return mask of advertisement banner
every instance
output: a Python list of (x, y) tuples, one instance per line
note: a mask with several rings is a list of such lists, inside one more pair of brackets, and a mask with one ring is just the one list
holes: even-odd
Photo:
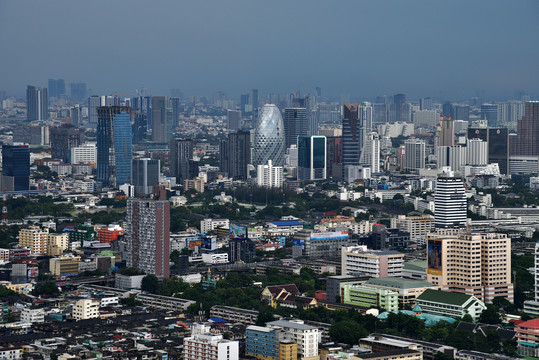
[(433, 275), (442, 275), (442, 241), (438, 239), (428, 239), (427, 246), (427, 273)]

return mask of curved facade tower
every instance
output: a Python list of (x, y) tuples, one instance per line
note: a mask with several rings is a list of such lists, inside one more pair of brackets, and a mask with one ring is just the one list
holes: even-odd
[(285, 162), (285, 139), (283, 119), (277, 106), (272, 104), (265, 104), (262, 108), (256, 122), (255, 130), (254, 149), (253, 164), (255, 167), (259, 165), (266, 165), (270, 159), (274, 166), (283, 166)]

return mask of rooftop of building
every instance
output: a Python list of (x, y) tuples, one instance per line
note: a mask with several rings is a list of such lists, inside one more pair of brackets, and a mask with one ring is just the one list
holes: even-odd
[(406, 279), (402, 278), (394, 277), (382, 277), (380, 278), (372, 278), (366, 281), (364, 285), (374, 285), (394, 288), (401, 289), (407, 289), (427, 287), (433, 287), (433, 285), (427, 281)]
[(426, 260), (424, 261), (417, 261), (405, 262), (403, 266), (404, 271), (405, 270), (420, 271), (426, 271), (427, 267), (427, 262)]
[(391, 350), (366, 354), (362, 354), (357, 356), (358, 358), (363, 359), (387, 358), (393, 358), (394, 356), (401, 355), (420, 353), (419, 351), (410, 349), (400, 349), (396, 350)]
[(315, 330), (318, 328), (311, 326), (307, 325), (302, 322), (287, 320), (276, 320), (278, 321), (269, 322), (266, 324), (271, 326), (280, 327), (291, 328), (301, 330)]
[(439, 290), (427, 289), (422, 294), (417, 297), (417, 300), (427, 301), (445, 304), (453, 305), (462, 306), (471, 299), (474, 295), (468, 295), (460, 293), (443, 291)]
[(298, 221), (276, 221), (271, 223), (274, 225), (279, 226), (302, 226), (302, 223)]
[(521, 328), (534, 329), (539, 329), (539, 318), (538, 318), (523, 322), (518, 324), (517, 327)]

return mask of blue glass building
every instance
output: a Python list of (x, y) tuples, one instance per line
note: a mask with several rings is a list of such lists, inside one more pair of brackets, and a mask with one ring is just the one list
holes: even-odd
[(102, 182), (104, 186), (109, 186), (118, 187), (126, 183), (130, 183), (131, 179), (132, 143), (132, 128), (130, 118), (130, 108), (125, 106), (104, 106), (97, 109), (98, 116), (97, 137), (97, 181)]
[(2, 145), (2, 174), (3, 186), (9, 191), (22, 191), (29, 190), (30, 164), (30, 152), (28, 146), (20, 146)]
[(276, 330), (271, 328), (256, 326), (253, 325), (246, 328), (245, 351), (246, 355), (259, 358), (266, 359), (271, 358), (275, 359), (279, 358), (278, 347), (278, 338)]
[(298, 180), (315, 180), (326, 179), (326, 136), (313, 135), (315, 136), (299, 136), (297, 142), (298, 140)]

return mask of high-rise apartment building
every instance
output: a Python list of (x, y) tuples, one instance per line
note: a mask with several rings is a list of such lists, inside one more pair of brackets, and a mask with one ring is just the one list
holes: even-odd
[(250, 132), (244, 131), (239, 131), (234, 133), (230, 133), (227, 140), (221, 141), (220, 148), (220, 170), (223, 172), (227, 172), (229, 177), (238, 180), (246, 180), (248, 177), (248, 171), (247, 167), (251, 162), (251, 153)]
[(91, 163), (96, 164), (97, 160), (97, 149), (95, 143), (89, 143), (76, 147), (70, 149), (70, 160), (72, 164), (89, 164)]
[(179, 124), (180, 110), (181, 102), (179, 97), (172, 97), (168, 98), (168, 106), (172, 111), (172, 120), (171, 124), (172, 128), (174, 128)]
[(77, 103), (82, 102), (87, 96), (87, 87), (86, 83), (71, 83), (70, 85), (71, 99), (72, 102)]
[(461, 172), (463, 167), (466, 163), (466, 152), (467, 148), (458, 144), (453, 146), (438, 146), (436, 151), (438, 169), (449, 167), (452, 171), (457, 172)]
[(267, 164), (263, 165), (258, 165), (257, 170), (257, 185), (262, 187), (271, 188), (281, 188), (284, 180), (283, 173), (283, 166), (274, 166), (271, 160), (268, 160)]
[(156, 142), (167, 143), (172, 136), (173, 126), (173, 113), (172, 109), (167, 107), (168, 103), (167, 97), (163, 96), (153, 96), (152, 99), (152, 141)]
[(109, 186), (118, 187), (126, 183), (130, 183), (131, 179), (132, 145), (132, 139), (130, 114), (131, 108), (124, 106), (103, 106), (97, 108), (98, 119), (97, 134), (97, 180), (103, 183), (104, 186)]
[(437, 179), (435, 195), (435, 224), (436, 228), (460, 228), (465, 227), (467, 215), (467, 202), (462, 179), (455, 177), (453, 171), (445, 170)]
[(380, 139), (378, 134), (374, 132), (370, 132), (366, 137), (360, 159), (360, 164), (367, 166), (371, 168), (371, 173), (376, 173), (380, 172)]
[(284, 339), (294, 341), (297, 345), (298, 358), (302, 359), (309, 358), (314, 358), (319, 356), (318, 347), (319, 343), (318, 339), (320, 335), (318, 328), (308, 325), (302, 320), (294, 319), (290, 320), (278, 320), (267, 323), (266, 326), (273, 329), (281, 329)]
[(186, 360), (239, 360), (239, 342), (224, 339), (222, 335), (212, 335), (208, 329), (199, 330), (199, 328), (205, 327), (205, 325), (195, 325), (191, 336), (183, 338), (183, 347), (182, 358)]
[(393, 96), (393, 103), (391, 104), (390, 113), (390, 122), (394, 123), (395, 122), (400, 122), (404, 121), (405, 115), (404, 117), (406, 99), (404, 94), (397, 94)]
[(133, 159), (132, 168), (132, 183), (135, 187), (135, 196), (143, 195), (147, 195), (152, 193), (154, 186), (159, 185), (160, 179), (160, 159), (141, 158), (139, 159)]
[(256, 121), (253, 148), (254, 146), (253, 166), (266, 165), (270, 159), (275, 166), (280, 166), (284, 165), (285, 159), (285, 134), (283, 120), (279, 110), (276, 105), (270, 104), (265, 104), (262, 108)]
[(409, 171), (414, 171), (425, 168), (426, 144), (424, 140), (419, 139), (415, 138), (412, 138), (405, 141), (404, 170)]
[(297, 141), (298, 145), (298, 180), (317, 180), (326, 179), (327, 175), (326, 156), (326, 136), (299, 136)]
[(308, 136), (310, 133), (310, 129), (308, 109), (306, 108), (286, 108), (284, 114), (283, 120), (285, 133), (285, 145), (287, 149), (292, 145), (296, 145), (298, 141), (298, 136)]
[(88, 98), (88, 126), (91, 127), (95, 128), (97, 126), (98, 120), (97, 108), (101, 106), (105, 106), (105, 104), (104, 97), (99, 96), (95, 95), (93, 95)]
[(459, 104), (454, 106), (454, 119), (457, 120), (469, 121), (469, 115), (470, 109), (469, 105), (463, 105)]
[(71, 163), (71, 149), (77, 147), (84, 142), (84, 135), (82, 131), (74, 125), (68, 124), (63, 124), (60, 126), (50, 128), (50, 145), (52, 158), (61, 160), (65, 163)]
[(420, 110), (432, 110), (433, 106), (432, 98), (428, 97), (424, 98), (421, 98), (420, 101)]
[(524, 312), (534, 317), (535, 318), (539, 317), (539, 242), (536, 242), (535, 246), (534, 257), (534, 289), (533, 288), (534, 297), (532, 300), (528, 300), (524, 302)]
[(486, 303), (492, 303), (495, 297), (503, 297), (512, 302), (514, 301), (513, 294), (513, 285), (511, 281), (511, 240), (506, 234), (492, 233), (472, 233), (460, 231), (453, 229), (446, 229), (430, 234), (427, 243), (427, 281), (445, 291), (458, 292), (474, 296)]
[(29, 85), (28, 84), (26, 93), (27, 101), (27, 121), (39, 121), (48, 119), (48, 92), (47, 88), (42, 88)]
[(166, 193), (165, 188), (157, 185), (154, 189), (154, 199), (128, 199), (126, 221), (127, 225), (126, 232), (127, 266), (140, 270), (147, 274), (152, 274), (165, 278), (169, 278), (170, 246), (170, 202), (166, 200)]
[(413, 112), (413, 121), (415, 130), (421, 128), (431, 130), (436, 128), (440, 118), (440, 113), (436, 110), (421, 110)]
[(193, 172), (191, 169), (191, 161), (193, 157), (194, 145), (194, 140), (188, 139), (172, 138), (170, 144), (170, 153), (169, 157), (170, 169), (172, 176), (176, 177), (178, 183), (183, 183), (185, 180), (190, 179)]
[(48, 79), (48, 92), (50, 97), (53, 98), (59, 99), (60, 98), (66, 94), (65, 87), (65, 83), (64, 79)]
[(9, 191), (22, 191), (29, 190), (30, 166), (30, 151), (28, 146), (24, 145), (17, 146), (7, 145), (2, 145), (2, 182), (5, 189)]
[(259, 100), (258, 93), (258, 89), (252, 89), (250, 92), (249, 98), (249, 102), (251, 106), (253, 119), (254, 119), (258, 118)]
[(451, 146), (455, 145), (455, 137), (454, 120), (449, 117), (440, 117), (439, 127), (436, 134), (437, 138), (436, 146)]
[(467, 148), (466, 152), (467, 154), (467, 158), (466, 165), (475, 165), (482, 166), (488, 164), (488, 146), (487, 142), (480, 139), (472, 138), (474, 139), (468, 139), (467, 144)]
[(240, 130), (242, 125), (241, 122), (241, 111), (233, 110), (228, 110), (227, 113), (227, 126), (229, 130), (235, 131)]
[(31, 227), (21, 229), (19, 232), (19, 246), (29, 248), (31, 253), (37, 255), (42, 255), (47, 253), (47, 245), (48, 241), (49, 229), (47, 228), (42, 229), (37, 226), (29, 226)]

